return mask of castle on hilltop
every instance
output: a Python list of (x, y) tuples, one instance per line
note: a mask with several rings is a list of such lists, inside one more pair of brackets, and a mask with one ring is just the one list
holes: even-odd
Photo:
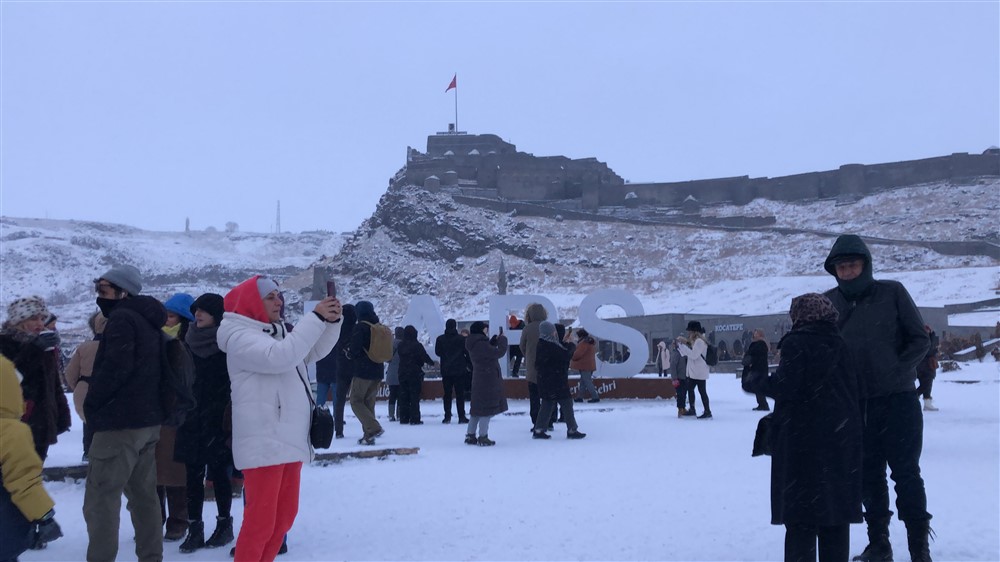
[(984, 176), (1000, 176), (1000, 149), (992, 147), (980, 154), (958, 153), (946, 156), (872, 165), (844, 164), (837, 169), (772, 178), (752, 178), (745, 176), (676, 182), (627, 183), (606, 164), (594, 158), (572, 159), (562, 156), (539, 156), (517, 151), (516, 146), (493, 134), (469, 134), (452, 130), (428, 135), (426, 153), (407, 147), (406, 164), (390, 181), (390, 185), (418, 185), (432, 191), (445, 189), (465, 196), (499, 200), (545, 203), (560, 202), (572, 209), (596, 211), (603, 207), (650, 205), (683, 209), (686, 213), (696, 213), (701, 205), (728, 204), (744, 205), (757, 198), (786, 201), (844, 198), (850, 199), (893, 188), (942, 181), (966, 182)]

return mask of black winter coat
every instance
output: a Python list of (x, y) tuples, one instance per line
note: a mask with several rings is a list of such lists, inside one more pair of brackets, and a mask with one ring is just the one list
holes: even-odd
[(818, 322), (795, 327), (779, 342), (780, 364), (772, 376), (753, 371), (748, 385), (751, 392), (763, 392), (775, 400), (772, 428), (771, 502), (772, 524), (828, 526), (862, 522), (861, 500), (862, 420), (859, 408), (858, 381), (845, 342), (833, 324)]
[(399, 369), (398, 371), (400, 383), (422, 380), (423, 374), (422, 365), (432, 365), (435, 363), (427, 353), (422, 344), (415, 339), (406, 339), (405, 335), (398, 348), (399, 360)]
[(925, 358), (930, 346), (930, 340), (924, 329), (924, 322), (915, 304), (903, 285), (895, 281), (879, 281), (872, 279), (871, 254), (859, 237), (846, 235), (839, 238), (826, 261), (825, 270), (835, 275), (833, 262), (838, 256), (855, 254), (865, 258), (864, 270), (857, 279), (847, 282), (838, 281), (838, 287), (824, 293), (839, 312), (838, 327), (850, 350), (862, 383), (861, 398), (878, 397), (915, 391), (916, 365)]
[(547, 400), (558, 400), (571, 397), (568, 382), (568, 375), (569, 363), (576, 346), (571, 343), (565, 343), (561, 346), (545, 340), (540, 339), (536, 350), (535, 363), (538, 379), (538, 387), (540, 398)]
[(750, 358), (750, 364), (744, 367), (742, 375), (742, 380), (745, 385), (750, 373), (756, 373), (762, 376), (766, 376), (769, 372), (768, 353), (768, 347), (766, 342), (757, 340), (759, 341), (752, 341), (748, 347), (745, 356)]
[(68, 402), (59, 379), (57, 355), (54, 350), (44, 351), (29, 341), (19, 341), (19, 338), (5, 333), (0, 336), (0, 352), (13, 363), (22, 376), (21, 389), (26, 408), (26, 416), (23, 421), (30, 427), (35, 448), (40, 449), (56, 443), (58, 435), (69, 430), (71, 423), (71, 418)]
[(457, 330), (446, 330), (445, 333), (438, 337), (435, 342), (435, 353), (440, 359), (440, 368), (442, 377), (454, 377), (466, 375), (469, 360), (465, 345), (465, 337), (459, 334)]
[(226, 412), (231, 406), (231, 386), (225, 352), (219, 351), (204, 358), (192, 352), (196, 373), (193, 391), (196, 401), (196, 407), (188, 413), (185, 422), (178, 430), (174, 454), (175, 461), (193, 465), (204, 465), (212, 461), (231, 459), (232, 452), (229, 444), (231, 437), (231, 427), (226, 426)]
[(353, 377), (369, 380), (382, 380), (384, 373), (384, 364), (374, 362), (369, 359), (366, 350), (371, 346), (371, 326), (364, 322), (378, 323), (378, 318), (359, 318), (358, 322), (353, 331), (347, 353), (348, 358), (351, 359)]
[(160, 302), (149, 296), (140, 295), (122, 300), (110, 313), (95, 359), (93, 373), (84, 405), (86, 419), (94, 431), (133, 429), (160, 425), (164, 419), (160, 390), (161, 374), (161, 327), (166, 323), (166, 310)]
[(316, 383), (331, 384), (337, 382), (338, 362), (338, 351), (336, 347), (326, 356), (316, 362)]
[(470, 408), (470, 416), (492, 416), (508, 411), (508, 404), (505, 396), (502, 375), (498, 360), (507, 353), (508, 339), (501, 334), (492, 341), (483, 333), (474, 333), (466, 337), (465, 345), (473, 365), (472, 376), (472, 388)]

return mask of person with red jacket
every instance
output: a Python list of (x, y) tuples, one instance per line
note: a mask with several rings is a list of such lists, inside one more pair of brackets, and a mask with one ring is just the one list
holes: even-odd
[(231, 290), (224, 298), (225, 314), (217, 332), (218, 349), (225, 354), (231, 385), (232, 413), (232, 453), (235, 467), (243, 472), (246, 503), (243, 521), (235, 548), (237, 562), (274, 560), (298, 512), (301, 465), (311, 460), (313, 453), (309, 438), (312, 395), (308, 385), (305, 365), (328, 355), (338, 340), (341, 328), (341, 304), (335, 297), (324, 298), (289, 331), (281, 317), (282, 299), (275, 281), (261, 276), (254, 276)]

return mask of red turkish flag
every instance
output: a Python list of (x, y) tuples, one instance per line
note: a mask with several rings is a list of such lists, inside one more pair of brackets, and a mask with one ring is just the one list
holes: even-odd
[(446, 93), (452, 89), (457, 89), (457, 73), (456, 73), (453, 78), (449, 85), (446, 89)]

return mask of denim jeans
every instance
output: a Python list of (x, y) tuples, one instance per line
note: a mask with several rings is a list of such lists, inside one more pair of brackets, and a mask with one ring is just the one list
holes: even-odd
[(592, 371), (579, 370), (580, 378), (580, 398), (583, 398), (583, 392), (588, 392), (594, 400), (599, 398), (599, 394), (592, 380)]
[(337, 382), (326, 383), (322, 382), (317, 382), (316, 393), (317, 393), (316, 402), (318, 406), (322, 406), (326, 404), (328, 393), (332, 401), (336, 399)]

